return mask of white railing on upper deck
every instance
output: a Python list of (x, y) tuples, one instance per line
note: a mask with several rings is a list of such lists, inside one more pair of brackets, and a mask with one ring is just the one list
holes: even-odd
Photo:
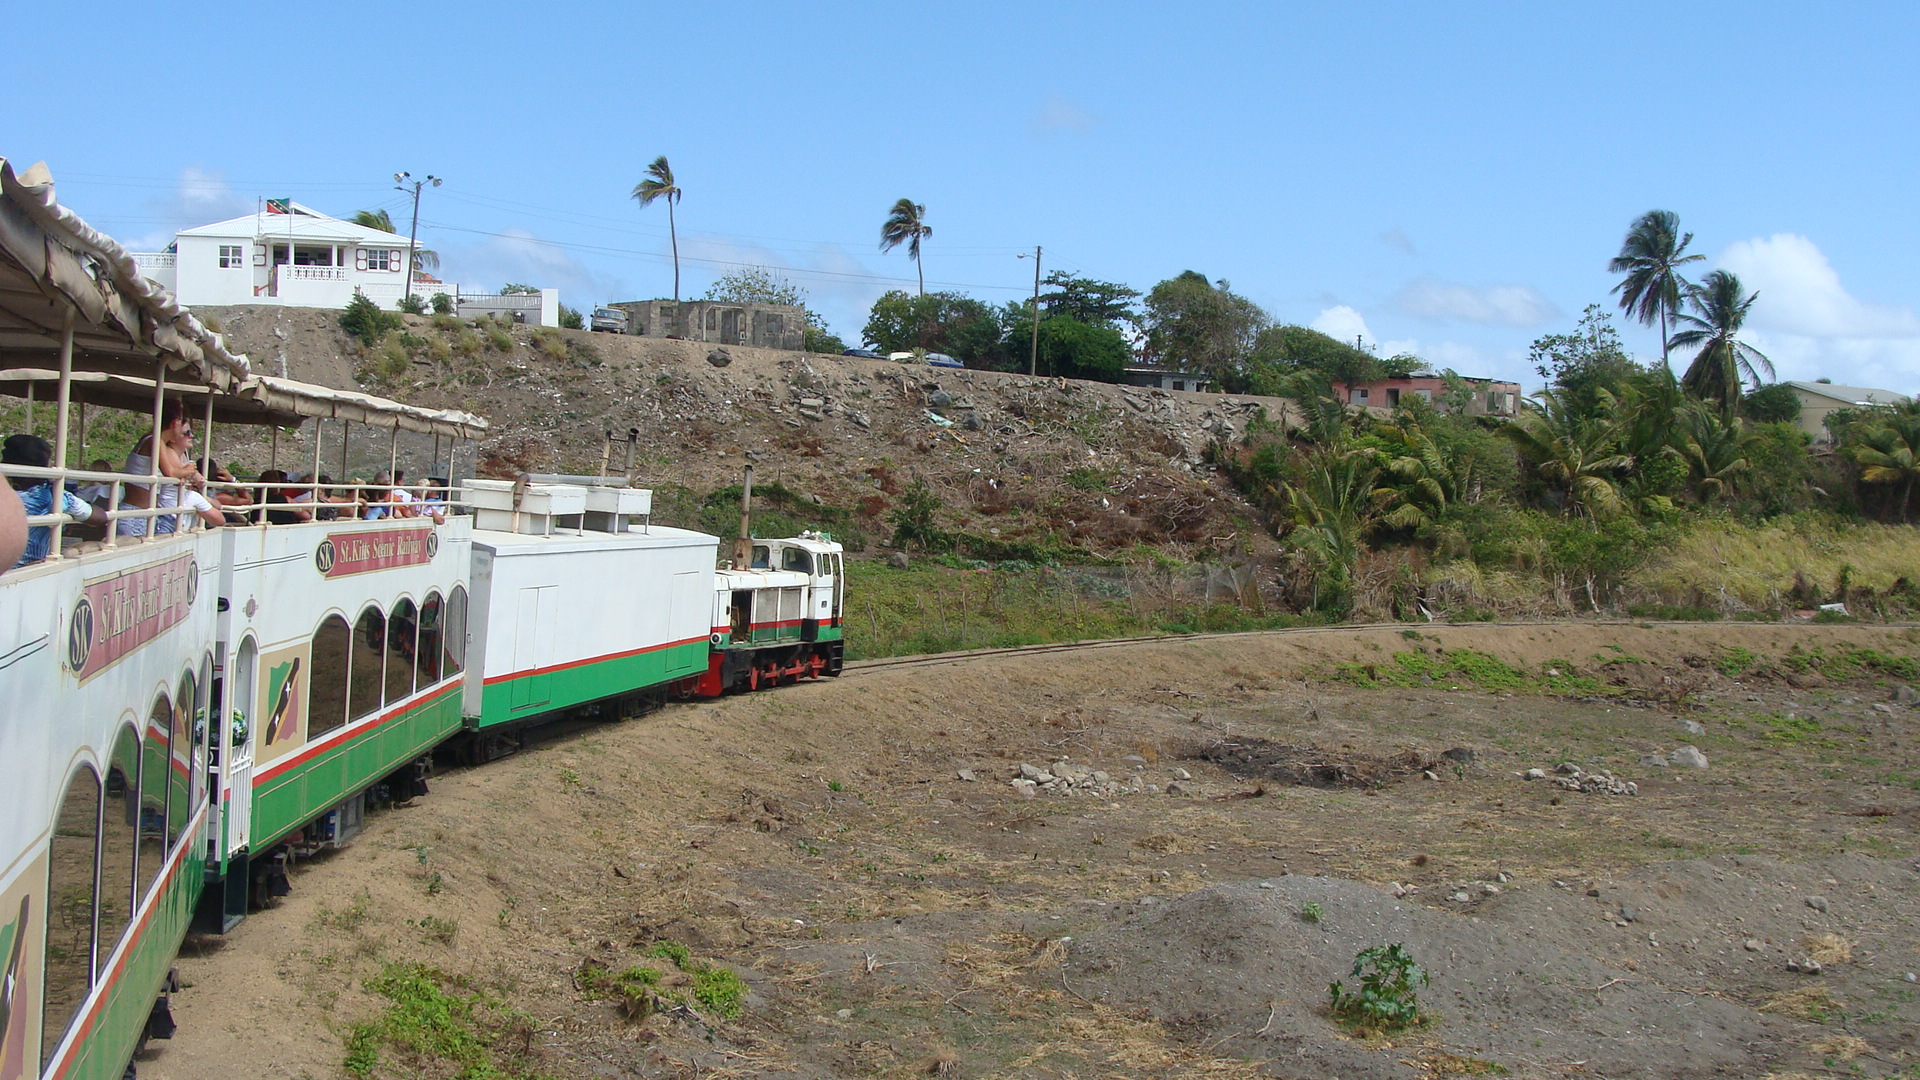
[(156, 253), (131, 253), (136, 265), (143, 269), (170, 269), (175, 267), (177, 262), (177, 254), (172, 252), (158, 252)]
[(284, 279), (316, 281), (347, 281), (347, 270), (342, 267), (296, 265), (282, 264), (276, 268)]

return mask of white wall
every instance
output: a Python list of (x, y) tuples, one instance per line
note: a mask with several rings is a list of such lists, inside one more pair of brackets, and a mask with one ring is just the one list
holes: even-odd
[[(181, 302), (190, 306), (243, 304), (255, 301), (255, 287), (266, 283), (266, 268), (254, 266), (259, 252), (251, 238), (229, 237), (181, 236), (178, 240), (175, 274), (175, 291)], [(234, 268), (220, 268), (218, 251), (222, 245), (239, 246), (241, 253), (241, 266)]]

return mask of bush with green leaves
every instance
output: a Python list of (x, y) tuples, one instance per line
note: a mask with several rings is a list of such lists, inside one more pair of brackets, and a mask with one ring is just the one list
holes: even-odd
[(559, 305), (558, 322), (560, 327), (566, 329), (581, 330), (585, 328), (584, 318), (580, 311), (566, 305)]
[(429, 305), (433, 313), (437, 316), (449, 316), (455, 314), (456, 306), (454, 298), (445, 292), (436, 292), (429, 299)]
[(404, 313), (423, 316), (426, 312), (426, 301), (420, 296), (408, 292), (399, 303), (399, 309)]
[(403, 321), (398, 313), (385, 311), (364, 294), (357, 292), (344, 309), (339, 321), (340, 327), (364, 346), (371, 347), (380, 341), (385, 335), (402, 327)]
[(1361, 981), (1353, 991), (1337, 980), (1329, 985), (1331, 1011), (1335, 1017), (1362, 1029), (1395, 1030), (1423, 1022), (1417, 999), (1417, 988), (1429, 985), (1429, 976), (1415, 962), (1402, 944), (1396, 943), (1364, 949), (1354, 959), (1351, 976)]

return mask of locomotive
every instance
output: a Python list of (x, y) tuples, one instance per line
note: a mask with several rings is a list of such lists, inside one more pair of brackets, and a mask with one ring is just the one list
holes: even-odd
[[(187, 424), (163, 430), (163, 417), (195, 417), (208, 447), (215, 425), (315, 426), (315, 474), (323, 445), (345, 447), (356, 429), (388, 436), (389, 461), (402, 431), (447, 441), (448, 477), (459, 442), (485, 436), (483, 419), (259, 375), (166, 292), (146, 280), (125, 250), (58, 204), (40, 166), (19, 175), (0, 157), (0, 391), (52, 402), (55, 451), (51, 467), (4, 467), (13, 481), (106, 484), (110, 520), (146, 522), (137, 538), (110, 524), (103, 538), (70, 545), (65, 517), (30, 518), (49, 533), (49, 558), (0, 574), (0, 788), (9, 794), (0, 848), (0, 1080), (123, 1077), (141, 1040), (170, 1035), (170, 966), (190, 925), (220, 933), (287, 888), (288, 860), (351, 841), (373, 802), (421, 793), (435, 749), (457, 744), (478, 760), (513, 750), (528, 727), (562, 716), (628, 716), (651, 704), (840, 674), (845, 578), (842, 547), (825, 534), (755, 540), (744, 525), (723, 567), (718, 537), (650, 523), (651, 494), (620, 479), (554, 476), (469, 481), (448, 492), (451, 513), (166, 531), (190, 498), (151, 461), (146, 477), (65, 468), (88, 406), (151, 417), (153, 447)], [(144, 508), (122, 497), (143, 487)]]

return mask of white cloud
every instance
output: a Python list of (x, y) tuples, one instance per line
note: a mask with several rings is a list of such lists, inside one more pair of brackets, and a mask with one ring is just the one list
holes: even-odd
[(1525, 285), (1498, 285), (1480, 289), (1423, 277), (1411, 283), (1392, 300), (1396, 307), (1411, 315), (1437, 321), (1460, 321), (1517, 327), (1532, 327), (1552, 321), (1560, 316), (1559, 310), (1536, 289)]
[(1099, 118), (1078, 104), (1056, 94), (1048, 99), (1030, 121), (1030, 129), (1037, 135), (1085, 132), (1099, 125)]
[(1871, 386), (1912, 393), (1920, 383), (1920, 318), (1910, 306), (1869, 303), (1850, 294), (1826, 256), (1809, 237), (1786, 233), (1736, 242), (1720, 254), (1714, 265), (1738, 275), (1745, 290), (1758, 293), (1744, 338), (1771, 359), (1781, 380), (1809, 380), (1825, 376), (1843, 384)]
[(183, 168), (174, 189), (166, 195), (148, 199), (145, 204), (146, 217), (163, 223), (151, 233), (131, 238), (127, 243), (132, 250), (159, 250), (173, 242), (175, 234), (181, 230), (214, 223), (247, 214), (255, 208), (254, 202), (233, 191), (220, 172), (193, 166)]
[(1360, 339), (1377, 343), (1377, 339), (1368, 327), (1364, 318), (1357, 310), (1347, 305), (1337, 305), (1321, 311), (1308, 326), (1339, 341), (1350, 342)]
[(1760, 294), (1750, 315), (1753, 325), (1803, 336), (1867, 338), (1920, 336), (1920, 317), (1909, 307), (1870, 304), (1853, 297), (1844, 287), (1828, 259), (1808, 237), (1785, 233), (1734, 243), (1721, 254), (1715, 264), (1738, 275), (1745, 287)]

